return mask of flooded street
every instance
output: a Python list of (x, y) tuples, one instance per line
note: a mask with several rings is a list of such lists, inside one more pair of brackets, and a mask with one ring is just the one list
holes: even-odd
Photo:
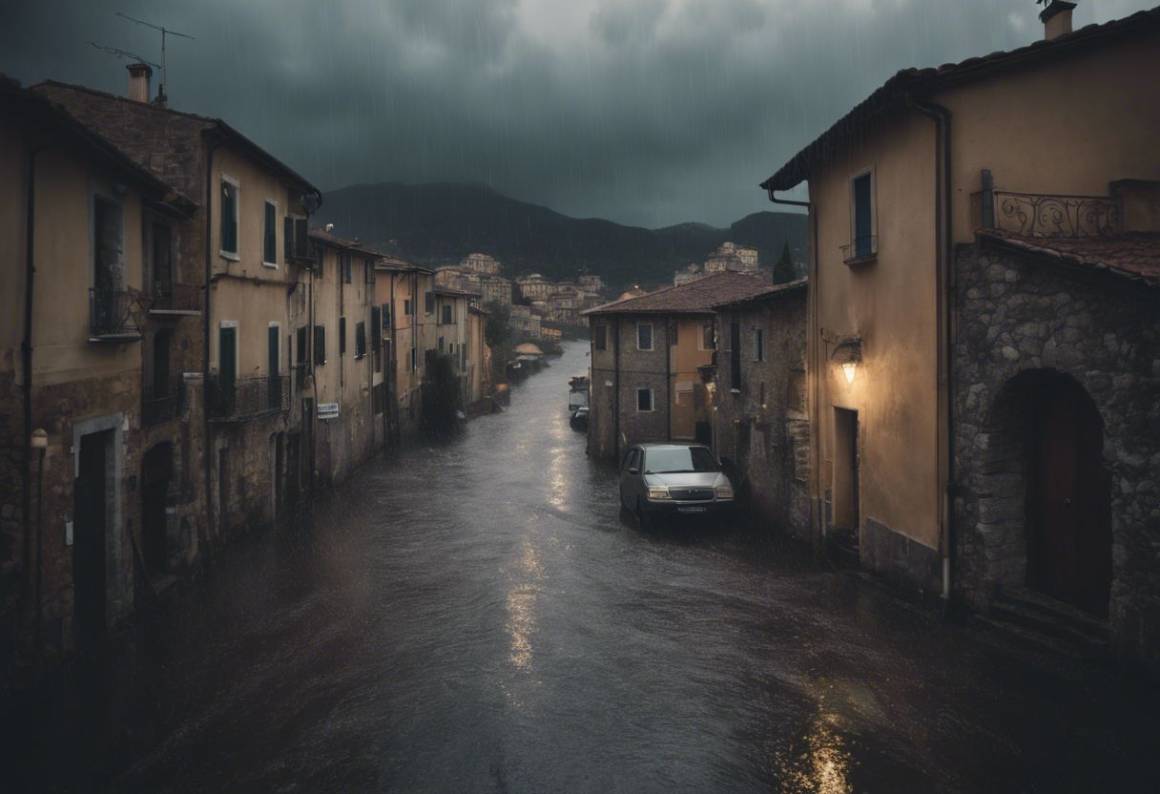
[[(77, 705), (60, 691), (30, 749), (61, 790), (87, 789), (88, 775), (117, 791), (1062, 791), (1125, 790), (1152, 765), (1155, 701), (1109, 672), (1071, 678), (1026, 665), (979, 644), (971, 632), (901, 603), (849, 574), (833, 571), (765, 528), (690, 525), (646, 532), (619, 514), (613, 472), (586, 459), (584, 437), (569, 428), (565, 408), (568, 377), (586, 369), (586, 345), (574, 344), (549, 369), (515, 388), (509, 411), (470, 422), (462, 437), (441, 446), (420, 445), (391, 460), (377, 460), (316, 508), (313, 525), (245, 540), (165, 612), (162, 628), (142, 631), (107, 663), (101, 704)], [(79, 741), (81, 764), (61, 765), (55, 749)]]

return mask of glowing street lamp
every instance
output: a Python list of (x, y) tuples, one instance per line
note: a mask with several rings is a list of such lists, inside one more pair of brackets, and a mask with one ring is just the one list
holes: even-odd
[(861, 349), (862, 344), (859, 336), (850, 336), (839, 341), (830, 357), (832, 362), (841, 370), (847, 385), (852, 385), (856, 378), (859, 364), (862, 358)]

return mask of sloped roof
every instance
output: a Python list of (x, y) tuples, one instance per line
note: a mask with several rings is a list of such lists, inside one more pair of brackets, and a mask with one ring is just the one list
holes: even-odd
[(775, 297), (798, 292), (804, 292), (808, 286), (808, 279), (803, 278), (794, 281), (768, 286), (761, 291), (749, 296), (716, 304), (714, 308), (720, 309), (725, 308), (736, 308), (756, 303)]
[(662, 288), (656, 291), (606, 304), (584, 311), (581, 315), (599, 315), (649, 313), (658, 314), (712, 314), (715, 306), (754, 295), (769, 289), (769, 283), (758, 276), (731, 271), (725, 271), (707, 276), (694, 282)]
[(16, 81), (0, 73), (0, 97), (15, 119), (29, 121), (38, 120), (65, 134), (71, 142), (85, 150), (87, 154), (124, 174), (158, 200), (185, 215), (192, 215), (199, 205), (189, 195), (161, 179), (151, 170), (147, 168), (44, 96), (23, 87)]
[(303, 192), (321, 194), (310, 182), (222, 120), (176, 110), (138, 101), (82, 86), (50, 80), (31, 86), (30, 90), (42, 96), (121, 150), (127, 156), (176, 190), (188, 196), (200, 195), (203, 190), (203, 150), (207, 135), (216, 135), (301, 188)]
[(1117, 38), (1160, 29), (1160, 6), (1102, 24), (1093, 24), (1052, 40), (1041, 40), (1015, 50), (998, 52), (932, 68), (910, 68), (901, 70), (804, 148), (761, 184), (765, 190), (788, 190), (808, 178), (810, 169), (841, 151), (850, 139), (858, 137), (883, 114), (904, 108), (909, 97), (924, 98), (950, 87), (1029, 65), (1073, 55), (1081, 51), (1106, 44)]
[(1024, 253), (1035, 254), (1065, 265), (1104, 271), (1125, 278), (1142, 282), (1152, 287), (1160, 286), (1160, 233), (1127, 233), (1103, 237), (1081, 238), (1049, 238), (1027, 237), (999, 230), (984, 229), (976, 232), (981, 241)]
[(311, 228), (308, 235), (312, 239), (335, 248), (346, 250), (380, 259), (384, 255), (373, 249), (363, 246), (359, 241), (345, 239), (319, 228)]

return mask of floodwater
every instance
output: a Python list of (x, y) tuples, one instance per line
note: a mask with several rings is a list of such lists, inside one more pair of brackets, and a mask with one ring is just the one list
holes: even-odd
[(27, 704), (21, 732), (6, 743), (29, 789), (137, 791), (599, 791), (751, 791), (830, 792), (1155, 790), (1155, 750), (1160, 749), (1155, 692), (1110, 670), (1068, 672), (1040, 667), (979, 642), (973, 633), (899, 601), (848, 574), (832, 570), (765, 527), (690, 524), (644, 532), (618, 511), (614, 472), (586, 459), (584, 437), (569, 428), (565, 411), (568, 377), (586, 369), (585, 346), (574, 344), (547, 370), (515, 388), (510, 410), (474, 421), (453, 442), (420, 446), (371, 464), (315, 509), (313, 521), (239, 542), (200, 580), (123, 642), (102, 665)]

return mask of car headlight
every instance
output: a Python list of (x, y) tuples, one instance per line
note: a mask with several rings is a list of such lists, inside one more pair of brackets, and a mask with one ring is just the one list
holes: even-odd
[(648, 499), (653, 501), (658, 500), (667, 500), (671, 499), (671, 495), (667, 486), (650, 486), (648, 489)]
[(734, 499), (734, 492), (732, 486), (726, 482), (725, 484), (719, 485), (715, 487), (715, 494), (718, 499)]

